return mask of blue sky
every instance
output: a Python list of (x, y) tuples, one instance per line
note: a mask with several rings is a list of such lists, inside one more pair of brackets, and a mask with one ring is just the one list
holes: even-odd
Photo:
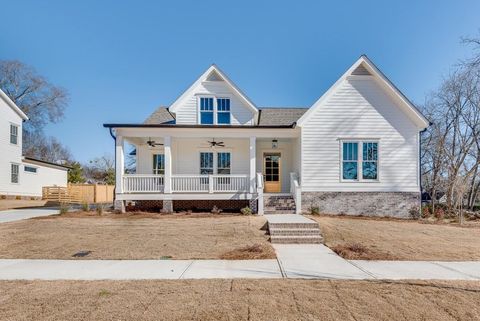
[(478, 35), (480, 24), (480, 1), (260, 1), (85, 1), (1, 1), (2, 15), (0, 22), (0, 59), (16, 59), (33, 66), (53, 83), (65, 87), (72, 95), (65, 117), (61, 123), (48, 126), (47, 133), (57, 137), (68, 146), (77, 160), (84, 162), (94, 157), (113, 152), (113, 141), (101, 124), (109, 122), (142, 122), (158, 105), (168, 105), (200, 75), (213, 62), (219, 65), (240, 88), (259, 106), (310, 106), (362, 54), (366, 53), (402, 91), (416, 103), (422, 103), (427, 93), (436, 87), (452, 65), (470, 51), (460, 43), (460, 37)]

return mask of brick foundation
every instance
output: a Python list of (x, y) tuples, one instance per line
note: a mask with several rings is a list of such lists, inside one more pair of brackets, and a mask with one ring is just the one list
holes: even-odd
[(410, 218), (411, 216), (409, 212), (412, 208), (420, 206), (420, 193), (412, 192), (302, 192), (302, 211), (308, 213), (312, 207), (318, 207), (320, 213), (327, 214), (362, 215), (367, 216), (385, 216), (401, 218)]
[(141, 201), (135, 201), (135, 206), (127, 208), (130, 210), (144, 211), (159, 212), (163, 209), (170, 211), (186, 211), (190, 210), (196, 212), (210, 212), (215, 205), (224, 212), (228, 213), (232, 213), (240, 212), (240, 209), (249, 205), (249, 200), (172, 200), (143, 200)]

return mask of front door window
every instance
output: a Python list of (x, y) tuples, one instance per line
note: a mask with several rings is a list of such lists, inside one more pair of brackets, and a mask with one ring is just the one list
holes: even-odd
[(281, 153), (264, 153), (264, 166), (265, 188), (265, 192), (281, 192)]

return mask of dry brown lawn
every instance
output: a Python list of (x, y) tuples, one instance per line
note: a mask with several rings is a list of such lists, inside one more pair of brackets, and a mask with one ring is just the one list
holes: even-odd
[(416, 221), (410, 221), (391, 219), (360, 218), (340, 216), (310, 216), (318, 222), (325, 240), (325, 244), (347, 259), (388, 260), (452, 260), (480, 260), (480, 226), (461, 227), (443, 224), (433, 224)]
[(40, 321), (93, 320), (97, 321), (116, 320), (286, 320), (353, 320), (357, 321), (370, 320), (480, 320), (480, 282), (400, 282), (293, 280), (280, 279), (276, 280), (205, 280), (161, 281), (0, 281), (0, 320), (13, 320), (17, 321), (32, 320)]
[(265, 223), (265, 218), (256, 216), (224, 215), (165, 215), (144, 213), (136, 214), (106, 214), (100, 217), (94, 212), (88, 213), (73, 213), (0, 224), (0, 258), (57, 259), (76, 259), (71, 256), (80, 251), (93, 251), (84, 259), (217, 259), (221, 258), (232, 259), (264, 259), (275, 258), (275, 254), (262, 227)]
[(40, 200), (0, 200), (0, 211), (3, 210), (19, 208), (36, 207), (44, 206), (46, 203), (46, 201)]

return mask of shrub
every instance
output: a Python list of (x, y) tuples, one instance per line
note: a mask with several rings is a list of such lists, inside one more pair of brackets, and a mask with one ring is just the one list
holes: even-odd
[(89, 205), (87, 202), (83, 202), (81, 205), (82, 210), (86, 212), (88, 212), (90, 210)]
[(253, 212), (251, 208), (247, 206), (248, 207), (245, 207), (240, 210), (243, 215), (252, 215)]
[(437, 207), (435, 210), (434, 216), (439, 220), (440, 220), (444, 219), (445, 215), (445, 210), (441, 207)]
[(429, 205), (424, 205), (422, 208), (422, 216), (423, 218), (427, 218), (431, 216), (431, 206)]
[(66, 214), (70, 210), (70, 206), (66, 203), (60, 203), (59, 214), (62, 215)]
[(97, 204), (96, 207), (96, 211), (98, 215), (103, 215), (104, 209), (104, 208), (103, 204)]
[(418, 207), (416, 206), (412, 206), (409, 210), (410, 219), (411, 218), (416, 220), (420, 218), (420, 211)]
[(215, 204), (211, 211), (212, 214), (219, 214), (223, 211), (220, 209), (219, 209)]
[(318, 215), (320, 214), (320, 210), (319, 207), (313, 206), (311, 206), (309, 210), (310, 214), (313, 215)]

